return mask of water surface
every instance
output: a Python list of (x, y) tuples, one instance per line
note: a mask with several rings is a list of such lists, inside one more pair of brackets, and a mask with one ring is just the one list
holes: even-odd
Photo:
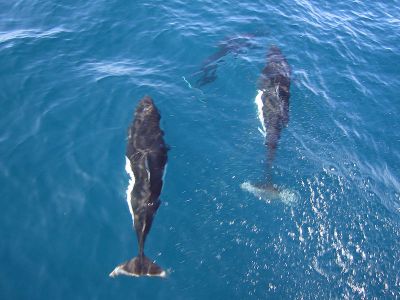
[[(22, 1), (0, 1), (0, 195), (2, 210), (0, 221), (0, 299), (132, 299), (327, 298), (400, 298), (400, 128), (399, 123), (400, 7), (398, 1), (281, 1), (278, 5), (272, 1), (143, 1)], [(144, 94), (152, 95), (161, 112), (166, 141), (170, 146), (168, 171), (159, 209), (146, 243), (146, 253), (169, 271), (168, 279), (108, 278), (116, 264), (136, 255), (137, 248), (125, 195), (128, 178), (124, 170), (126, 135), (135, 105)], [(282, 133), (275, 162), (274, 182), (300, 195), (295, 205), (261, 200), (239, 188), (244, 181), (261, 181), (265, 160), (265, 151), (254, 101), (259, 74), (264, 66), (268, 47), (274, 44), (280, 47), (292, 68), (289, 126)], [(220, 42), (241, 34), (252, 34), (257, 47), (229, 54), (218, 64), (216, 81), (197, 89), (185, 82), (218, 47)]]

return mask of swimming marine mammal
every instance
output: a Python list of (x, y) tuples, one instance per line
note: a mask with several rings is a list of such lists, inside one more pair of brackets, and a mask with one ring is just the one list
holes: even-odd
[(134, 120), (128, 130), (128, 138), (126, 150), (126, 171), (131, 176), (127, 192), (127, 200), (137, 237), (138, 245), (138, 256), (116, 267), (110, 274), (111, 278), (120, 275), (137, 276), (154, 276), (165, 277), (167, 272), (147, 258), (144, 253), (144, 246), (146, 238), (151, 228), (154, 216), (161, 203), (159, 197), (162, 190), (164, 169), (167, 162), (167, 157), (168, 147), (165, 143), (163, 137), (164, 133), (160, 127), (160, 115), (153, 101), (150, 97), (146, 96), (138, 103), (134, 116)]
[(258, 82), (258, 89), (255, 101), (257, 105), (259, 118), (263, 129), (259, 128), (265, 137), (265, 142), (268, 151), (267, 160), (268, 167), (267, 172), (267, 179), (270, 179), (270, 171), (275, 155), (282, 129), (287, 126), (289, 119), (290, 78), (291, 74), (291, 69), (286, 59), (278, 47), (272, 45), (267, 55), (267, 63), (263, 70)]
[(272, 200), (280, 200), (287, 205), (293, 205), (299, 200), (299, 195), (297, 192), (284, 187), (278, 187), (272, 183), (272, 167), (282, 130), (287, 126), (289, 119), (289, 106), (291, 69), (286, 59), (278, 47), (272, 45), (267, 55), (267, 64), (263, 69), (259, 78), (257, 95), (255, 100), (258, 110), (258, 116), (261, 122), (261, 128), (258, 130), (263, 134), (267, 148), (267, 166), (265, 169), (265, 181), (260, 184), (252, 184), (248, 181), (241, 184), (242, 189), (246, 190), (260, 199), (264, 200), (268, 203)]
[(226, 39), (218, 45), (218, 50), (207, 58), (202, 64), (200, 70), (192, 74), (191, 76), (199, 77), (196, 81), (195, 87), (201, 87), (207, 84), (212, 82), (217, 79), (217, 75), (216, 75), (218, 64), (222, 62), (225, 56), (233, 52), (236, 55), (248, 48), (254, 48), (257, 46), (253, 40), (255, 36), (251, 34), (242, 34)]

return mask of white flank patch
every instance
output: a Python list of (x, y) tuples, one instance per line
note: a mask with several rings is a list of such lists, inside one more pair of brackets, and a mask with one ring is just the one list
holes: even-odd
[(126, 162), (125, 169), (128, 175), (130, 175), (129, 183), (126, 191), (128, 207), (132, 216), (132, 220), (134, 221), (134, 215), (131, 202), (131, 195), (135, 182), (135, 177), (133, 172), (132, 169), (130, 160), (126, 157)]
[(262, 128), (259, 127), (258, 129), (263, 136), (265, 137), (266, 135), (266, 129), (264, 121), (263, 108), (264, 105), (262, 99), (263, 90), (258, 90), (257, 93), (257, 95), (255, 99), (255, 102), (257, 106), (258, 110), (258, 116), (262, 126)]
[(163, 175), (162, 180), (164, 183), (165, 181), (165, 177), (167, 172), (168, 162), (165, 166)]
[(299, 195), (294, 191), (287, 189), (278, 188), (278, 190), (274, 191), (261, 188), (253, 185), (249, 182), (245, 182), (241, 184), (241, 188), (252, 194), (261, 200), (264, 200), (267, 204), (274, 200), (278, 200), (282, 202), (286, 205), (291, 206), (295, 205), (298, 201)]
[(162, 181), (163, 185), (162, 183), (162, 190), (165, 184), (165, 179), (167, 171), (168, 163), (167, 163), (164, 168), (164, 172), (162, 177)]

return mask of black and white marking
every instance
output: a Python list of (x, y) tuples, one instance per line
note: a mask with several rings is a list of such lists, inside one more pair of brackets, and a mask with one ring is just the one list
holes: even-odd
[(139, 251), (138, 256), (116, 267), (110, 274), (111, 278), (120, 275), (136, 276), (151, 276), (166, 277), (166, 272), (144, 255), (144, 246), (147, 235), (150, 231), (153, 219), (161, 202), (159, 199), (163, 184), (164, 171), (167, 161), (167, 154), (168, 148), (163, 139), (164, 133), (160, 127), (160, 115), (152, 99), (146, 96), (139, 103), (135, 112), (134, 120), (129, 129), (126, 156), (126, 163), (125, 168), (130, 177), (126, 193), (129, 210), (131, 214), (138, 242)]

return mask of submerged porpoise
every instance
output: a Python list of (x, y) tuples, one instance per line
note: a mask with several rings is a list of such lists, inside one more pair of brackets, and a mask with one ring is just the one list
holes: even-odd
[(201, 87), (214, 81), (217, 79), (217, 75), (216, 75), (218, 64), (222, 62), (225, 56), (233, 52), (236, 55), (242, 51), (248, 48), (254, 48), (257, 46), (253, 40), (255, 36), (250, 34), (244, 34), (229, 38), (224, 41), (218, 45), (218, 50), (207, 58), (202, 64), (201, 69), (190, 76), (196, 76), (200, 77), (196, 80), (195, 87)]
[(164, 169), (167, 162), (167, 157), (168, 147), (164, 141), (163, 137), (164, 133), (160, 127), (160, 115), (151, 98), (146, 96), (139, 102), (134, 115), (134, 120), (128, 131), (128, 139), (126, 151), (126, 171), (131, 176), (127, 192), (127, 200), (137, 237), (138, 245), (138, 256), (116, 267), (110, 274), (111, 278), (120, 275), (137, 276), (154, 276), (165, 277), (166, 273), (163, 269), (146, 257), (144, 253), (144, 246), (146, 238), (151, 228), (154, 216), (161, 203), (159, 197), (162, 189)]
[(258, 114), (262, 127), (258, 129), (264, 134), (268, 153), (267, 158), (267, 185), (271, 185), (271, 169), (282, 130), (287, 126), (289, 118), (290, 77), (291, 71), (286, 59), (283, 55), (278, 47), (272, 46), (269, 51), (267, 57), (267, 63), (263, 70), (258, 83), (258, 92), (255, 101), (258, 108)]

